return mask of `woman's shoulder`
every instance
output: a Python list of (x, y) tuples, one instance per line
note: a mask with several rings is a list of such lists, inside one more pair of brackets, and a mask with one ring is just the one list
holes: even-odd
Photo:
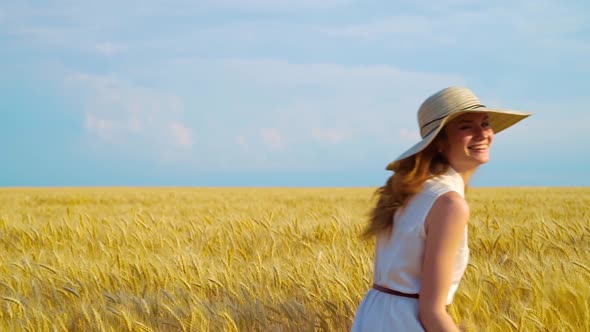
[(459, 196), (464, 197), (464, 184), (462, 179), (459, 174), (448, 172), (443, 174), (435, 176), (427, 180), (426, 181), (423, 188), (423, 192), (427, 194), (436, 196), (437, 197), (445, 194), (449, 192), (456, 192)]
[(457, 227), (460, 229), (466, 225), (470, 212), (469, 206), (465, 199), (455, 191), (450, 191), (443, 194), (438, 197), (431, 208), (425, 221), (425, 228), (430, 228), (429, 224), (433, 223), (432, 219), (436, 220), (437, 227), (441, 226), (444, 227)]
[(464, 214), (465, 212), (469, 213), (469, 208), (468, 204), (464, 198), (464, 197), (455, 191), (448, 191), (437, 198), (434, 204), (433, 209), (435, 205), (440, 210), (451, 210), (456, 212), (460, 214)]

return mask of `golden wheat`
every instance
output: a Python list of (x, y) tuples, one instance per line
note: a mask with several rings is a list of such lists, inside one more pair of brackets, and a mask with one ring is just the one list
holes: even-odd
[[(358, 240), (372, 201), (372, 189), (195, 189), (101, 188), (97, 189), (4, 189), (0, 191), (0, 330), (26, 331), (345, 331), (349, 329), (356, 307), (371, 283), (372, 275), (373, 243)], [(470, 189), (467, 195), (473, 213), (469, 226), (471, 261), (449, 313), (469, 331), (590, 331), (590, 189), (521, 188), (517, 189)]]

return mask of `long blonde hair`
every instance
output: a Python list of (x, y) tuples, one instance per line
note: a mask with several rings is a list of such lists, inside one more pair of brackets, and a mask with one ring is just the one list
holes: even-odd
[(384, 185), (376, 190), (375, 194), (378, 198), (376, 205), (372, 208), (369, 218), (369, 222), (362, 235), (365, 239), (378, 234), (392, 229), (394, 222), (394, 216), (397, 210), (402, 207), (417, 193), (421, 190), (424, 182), (430, 178), (441, 174), (447, 171), (449, 166), (443, 155), (439, 152), (442, 144), (446, 143), (446, 134), (442, 131), (428, 147), (416, 154), (404, 159), (395, 162), (393, 166), (394, 174), (388, 179)]

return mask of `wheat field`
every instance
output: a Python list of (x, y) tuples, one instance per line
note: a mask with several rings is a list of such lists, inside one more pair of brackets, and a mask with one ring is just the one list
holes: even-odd
[[(373, 242), (358, 239), (372, 201), (373, 188), (272, 189), (192, 188), (78, 188), (74, 189), (0, 189), (0, 331), (345, 331), (349, 329), (357, 306), (372, 281)], [(590, 188), (516, 188), (496, 189), (474, 188), (467, 191), (472, 213), (469, 226), (471, 257), (466, 273), (449, 311), (452, 317), (468, 331), (590, 331)]]

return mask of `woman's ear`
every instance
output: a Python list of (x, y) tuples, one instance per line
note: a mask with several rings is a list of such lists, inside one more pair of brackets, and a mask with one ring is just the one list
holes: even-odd
[(445, 144), (444, 140), (440, 139), (442, 140), (438, 140), (436, 146), (437, 144), (437, 149), (438, 153), (442, 154), (444, 152), (445, 148)]
[(444, 131), (442, 131), (437, 138), (436, 142), (437, 152), (441, 154), (444, 153), (445, 150), (447, 145), (447, 139), (446, 132)]

